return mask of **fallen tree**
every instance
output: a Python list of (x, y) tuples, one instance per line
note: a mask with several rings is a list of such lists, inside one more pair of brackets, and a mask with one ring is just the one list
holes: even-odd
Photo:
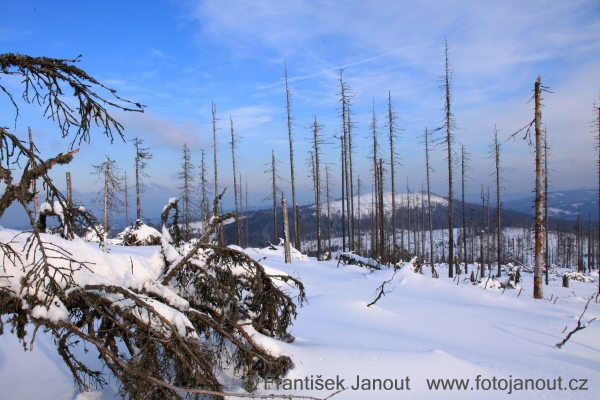
[[(3, 259), (0, 281), (0, 335), (8, 325), (26, 348), (33, 348), (35, 337), (40, 328), (54, 337), (57, 350), (73, 376), (75, 387), (81, 391), (106, 385), (108, 374), (80, 355), (91, 349), (96, 350), (102, 365), (117, 379), (120, 396), (132, 398), (157, 399), (177, 399), (202, 395), (223, 399), (223, 388), (216, 376), (221, 369), (228, 368), (241, 379), (246, 390), (255, 390), (259, 377), (279, 377), (292, 367), (291, 358), (273, 349), (272, 340), (293, 341), (288, 329), (296, 315), (296, 307), (305, 301), (304, 287), (298, 279), (284, 275), (269, 276), (261, 265), (242, 252), (212, 243), (216, 228), (231, 215), (213, 217), (206, 235), (194, 242), (183, 242), (179, 234), (177, 200), (171, 201), (164, 211), (160, 256), (145, 257), (103, 253), (103, 233), (97, 232), (101, 249), (80, 239), (77, 234), (81, 224), (95, 230), (98, 222), (82, 207), (71, 204), (54, 185), (48, 174), (53, 166), (71, 162), (74, 152), (66, 152), (45, 161), (37, 155), (33, 143), (28, 147), (5, 128), (0, 128), (0, 177), (7, 188), (0, 200), (0, 217), (12, 203), (19, 203), (30, 217), (31, 229), (22, 233), (0, 228), (0, 249)], [(98, 124), (112, 141), (114, 129), (122, 137), (121, 125), (106, 112), (105, 104), (127, 111), (142, 111), (141, 104), (132, 109), (100, 97), (92, 88), (106, 89), (118, 100), (132, 105), (73, 65), (78, 59), (72, 61), (4, 54), (0, 56), (0, 74), (21, 75), (26, 86), (22, 99), (44, 106), (46, 115), (57, 121), (64, 138), (72, 127), (77, 129), (73, 141), (88, 141), (91, 124)], [(43, 210), (30, 210), (30, 204), (34, 195), (33, 182), (42, 179), (47, 198)], [(62, 84), (71, 87), (80, 107), (74, 110), (63, 102)], [(56, 216), (61, 226), (58, 235), (45, 233), (45, 218)], [(20, 180), (13, 179), (13, 166), (24, 161)], [(294, 298), (275, 282), (282, 281), (295, 293)], [(277, 397), (300, 398), (304, 396), (267, 395), (251, 397)], [(19, 112), (12, 96), (1, 84), (0, 89), (8, 95)], [(167, 221), (171, 212), (175, 213), (171, 226)], [(42, 211), (37, 222), (34, 217), (36, 211)]]

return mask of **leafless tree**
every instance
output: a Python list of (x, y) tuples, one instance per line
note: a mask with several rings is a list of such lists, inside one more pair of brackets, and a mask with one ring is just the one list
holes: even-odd
[(392, 236), (392, 254), (394, 254), (392, 262), (396, 262), (397, 260), (395, 254), (399, 253), (397, 248), (396, 225), (395, 176), (395, 167), (399, 162), (399, 156), (395, 149), (396, 140), (399, 139), (398, 131), (400, 130), (397, 124), (399, 117), (393, 108), (391, 96), (391, 92), (388, 92), (388, 105), (387, 120), (388, 135), (390, 150), (390, 166), (391, 200), (391, 214)]
[(208, 225), (210, 217), (210, 208), (208, 197), (211, 193), (210, 188), (210, 184), (207, 178), (207, 169), (205, 159), (205, 150), (201, 148), (201, 157), (200, 172), (199, 176), (200, 182), (199, 192), (200, 196), (200, 210), (202, 223), (202, 227), (203, 233)]
[(315, 195), (316, 218), (317, 226), (317, 259), (322, 260), (321, 237), (321, 186), (320, 163), (321, 151), (320, 146), (326, 143), (323, 138), (321, 132), (324, 126), (318, 123), (316, 116), (315, 116), (314, 121), (311, 127), (313, 135), (310, 139), (312, 147), (313, 157), (314, 155), (313, 179)]
[(437, 278), (438, 274), (434, 267), (435, 259), (434, 249), (433, 232), (432, 210), (431, 207), (431, 194), (430, 173), (432, 169), (429, 162), (430, 152), (429, 145), (431, 133), (425, 128), (423, 135), (423, 141), (425, 152), (426, 169), (427, 191), (428, 222), (429, 226), (429, 233), (430, 255), (430, 262), (432, 274), (432, 277)]
[(465, 146), (461, 144), (461, 192), (462, 196), (461, 198), (462, 232), (462, 236), (464, 256), (465, 273), (468, 274), (467, 248), (467, 238), (465, 206), (465, 182), (467, 177), (466, 172), (469, 168), (467, 163), (470, 159), (469, 156), (470, 154), (465, 150)]
[(191, 162), (189, 147), (184, 142), (183, 149), (183, 154), (182, 158), (181, 169), (179, 172), (179, 178), (182, 182), (181, 186), (177, 187), (181, 190), (180, 194), (180, 198), (183, 202), (183, 238), (185, 241), (189, 241), (192, 233), (191, 223), (193, 215), (197, 208), (196, 204), (193, 199), (193, 183), (195, 179), (193, 171), (195, 167)]
[(494, 131), (494, 141), (492, 150), (489, 155), (494, 158), (495, 170), (494, 174), (496, 181), (496, 203), (497, 207), (496, 218), (496, 232), (497, 240), (496, 249), (497, 253), (496, 257), (498, 265), (497, 266), (497, 277), (501, 277), (501, 263), (502, 237), (501, 214), (502, 207), (501, 200), (501, 192), (503, 188), (501, 186), (501, 178), (500, 155), (501, 145), (498, 139), (497, 130), (495, 126)]
[(105, 232), (108, 232), (110, 225), (109, 221), (112, 215), (121, 213), (124, 205), (123, 200), (120, 198), (124, 191), (123, 182), (123, 177), (119, 168), (115, 160), (106, 156), (106, 161), (98, 165), (92, 165), (93, 169), (91, 174), (96, 175), (97, 179), (95, 183), (102, 182), (102, 188), (98, 193), (96, 197), (92, 202), (101, 204), (101, 209), (103, 213), (103, 227)]
[(275, 156), (274, 150), (272, 148), (272, 155), (270, 163), (264, 164), (269, 167), (263, 172), (269, 175), (272, 189), (272, 193), (263, 200), (264, 201), (271, 199), (273, 202), (273, 243), (277, 243), (279, 237), (277, 219), (277, 204), (278, 198), (277, 193), (282, 192), (281, 186), (279, 182), (283, 180), (278, 171), (278, 167), (281, 163)]
[(454, 275), (454, 208), (453, 199), (454, 195), (453, 186), (453, 158), (452, 145), (454, 141), (452, 130), (456, 128), (454, 116), (451, 110), (451, 89), (452, 71), (450, 67), (449, 60), (448, 43), (445, 39), (445, 75), (442, 77), (443, 83), (441, 87), (444, 93), (444, 110), (445, 116), (444, 123), (440, 129), (445, 129), (445, 137), (443, 141), (446, 147), (447, 152), (448, 172), (448, 220), (449, 240), (448, 265), (449, 263), (448, 275), (451, 279)]
[(284, 62), (284, 74), (286, 94), (287, 125), (288, 131), (290, 154), (290, 171), (291, 179), (292, 199), (294, 223), (294, 229), (295, 247), (300, 250), (300, 218), (297, 209), (296, 204), (295, 170), (293, 150), (293, 137), (292, 132), (293, 118), (291, 115), (291, 96), (294, 90), (289, 87), (287, 68), (286, 62)]
[(141, 195), (147, 188), (144, 182), (144, 178), (150, 177), (145, 170), (149, 167), (147, 160), (151, 160), (153, 156), (148, 147), (142, 147), (144, 140), (137, 137), (132, 140), (132, 142), (136, 150), (135, 163), (135, 173), (136, 195), (136, 219), (141, 220), (142, 215), (141, 204)]
[(242, 233), (240, 221), (240, 212), (241, 204), (238, 198), (237, 172), (236, 167), (236, 157), (235, 150), (239, 141), (239, 136), (235, 133), (233, 125), (233, 120), (230, 114), (231, 137), (231, 141), (230, 143), (231, 147), (232, 155), (234, 186), (235, 209), (236, 229), (236, 239), (238, 246), (241, 246), (241, 239)]

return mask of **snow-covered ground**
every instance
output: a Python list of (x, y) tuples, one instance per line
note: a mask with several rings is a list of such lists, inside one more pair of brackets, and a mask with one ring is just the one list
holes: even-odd
[[(407, 263), (395, 273), (388, 269), (373, 272), (357, 266), (337, 265), (337, 261), (318, 262), (314, 259), (293, 259), (292, 264), (285, 264), (282, 249), (245, 249), (247, 253), (264, 265), (270, 273), (284, 273), (300, 277), (306, 288), (308, 303), (301, 308), (290, 332), (297, 338), (292, 344), (268, 340), (263, 344), (275, 352), (281, 352), (291, 357), (294, 363), (278, 390), (274, 384), (266, 388), (262, 382), (258, 394), (283, 394), (308, 395), (324, 398), (342, 386), (347, 389), (332, 399), (463, 398), (505, 398), (511, 389), (510, 398), (555, 398), (600, 399), (600, 321), (594, 321), (585, 329), (574, 334), (562, 349), (554, 347), (576, 326), (587, 299), (598, 291), (598, 275), (593, 273), (594, 283), (572, 282), (570, 288), (561, 288), (561, 277), (553, 276), (549, 286), (544, 286), (544, 300), (535, 300), (531, 297), (533, 282), (530, 274), (522, 273), (522, 290), (484, 289), (469, 282), (464, 274), (455, 280), (447, 279), (447, 268), (437, 265), (440, 279), (431, 279), (428, 267), (424, 267), (424, 275), (415, 274)], [(116, 391), (114, 383), (100, 392), (77, 394), (72, 387), (72, 380), (50, 338), (42, 332), (38, 332), (33, 351), (24, 351), (6, 324), (4, 335), (0, 336), (0, 399), (113, 399)], [(120, 264), (120, 258), (129, 260), (130, 254), (137, 265), (152, 265), (158, 247), (128, 247), (114, 246), (105, 261)], [(467, 379), (466, 390), (432, 389), (427, 385), (438, 379)], [(237, 382), (224, 373), (219, 376), (227, 391), (242, 393)], [(600, 305), (593, 298), (583, 319), (600, 318)], [(366, 307), (376, 296), (378, 287), (386, 280), (385, 294), (374, 306)], [(544, 390), (518, 390), (520, 384), (543, 386)], [(77, 246), (88, 246), (91, 255), (98, 246), (78, 241)], [(128, 260), (123, 266), (128, 274), (131, 266)], [(118, 275), (117, 266), (111, 274)]]

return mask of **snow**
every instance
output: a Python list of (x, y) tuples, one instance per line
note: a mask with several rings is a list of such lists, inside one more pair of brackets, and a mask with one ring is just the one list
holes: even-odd
[[(249, 325), (244, 328), (256, 344), (274, 355), (287, 354), (295, 364), (278, 388), (272, 383), (267, 389), (262, 381), (256, 394), (289, 394), (325, 397), (335, 390), (315, 390), (317, 380), (342, 383), (347, 390), (334, 396), (335, 400), (376, 398), (381, 399), (413, 398), (434, 399), (455, 399), (506, 398), (508, 390), (429, 390), (426, 379), (470, 379), (469, 387), (474, 387), (477, 375), (482, 379), (562, 379), (562, 385), (566, 387), (571, 379), (587, 379), (587, 391), (513, 391), (510, 398), (556, 398), (597, 399), (600, 392), (600, 341), (600, 322), (594, 321), (585, 329), (574, 334), (561, 350), (555, 347), (576, 325), (587, 299), (598, 290), (598, 274), (594, 272), (581, 281), (572, 278), (570, 288), (561, 288), (561, 275), (573, 271), (559, 269), (544, 290), (544, 300), (532, 299), (532, 275), (523, 267), (519, 285), (522, 289), (500, 289), (498, 284), (508, 280), (505, 275), (499, 280), (472, 285), (466, 273), (453, 280), (448, 278), (447, 266), (436, 265), (440, 279), (431, 279), (429, 266), (423, 266), (424, 275), (414, 273), (406, 263), (396, 272), (385, 267), (378, 271), (340, 263), (335, 260), (320, 262), (302, 255), (294, 258), (291, 264), (284, 263), (283, 247), (276, 246), (275, 250), (251, 248), (242, 250), (263, 265), (268, 274), (287, 274), (300, 278), (306, 289), (309, 302), (299, 309), (290, 333), (297, 338), (293, 343), (284, 343), (262, 335)], [(114, 378), (108, 387), (79, 394), (74, 390), (69, 372), (57, 353), (50, 337), (40, 329), (37, 333), (33, 351), (25, 352), (6, 324), (0, 343), (0, 399), (113, 399), (116, 392)], [(97, 246), (78, 239), (66, 241), (51, 235), (44, 235), (44, 240), (59, 244), (77, 258), (89, 262), (94, 272), (84, 268), (74, 274), (78, 284), (118, 284), (157, 293), (168, 301), (168, 305), (153, 303), (177, 328), (180, 334), (188, 334), (190, 322), (178, 309), (186, 308), (186, 301), (157, 282), (163, 262), (157, 246), (137, 247), (111, 246), (111, 253), (102, 252)], [(15, 278), (0, 278), (0, 286), (17, 287), (22, 271), (5, 263), (6, 273), (0, 268), (0, 276), (11, 275)], [(242, 393), (239, 383), (226, 368), (219, 376), (227, 391)], [(377, 385), (377, 379), (404, 385), (402, 390), (366, 390), (366, 383)], [(42, 307), (31, 310), (53, 319), (64, 318), (60, 303), (46, 309)], [(600, 317), (600, 306), (592, 299), (582, 321)], [(314, 390), (284, 390), (285, 384), (295, 381), (309, 384)], [(372, 307), (366, 307), (375, 297), (382, 282), (391, 279), (383, 296)], [(14, 238), (17, 232), (2, 228), (0, 240), (5, 243)], [(22, 244), (27, 236), (21, 235), (13, 239)], [(28, 337), (29, 341), (34, 330), (30, 325)], [(182, 256), (178, 254), (166, 255), (175, 259)], [(90, 350), (89, 360), (97, 356)], [(358, 378), (360, 385), (354, 391)]]

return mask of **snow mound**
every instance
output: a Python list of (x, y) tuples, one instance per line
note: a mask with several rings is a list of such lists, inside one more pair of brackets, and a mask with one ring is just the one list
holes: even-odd
[(161, 244), (161, 233), (157, 230), (144, 224), (141, 220), (138, 219), (130, 226), (117, 235), (117, 238), (122, 239), (122, 244), (125, 246), (153, 246)]

